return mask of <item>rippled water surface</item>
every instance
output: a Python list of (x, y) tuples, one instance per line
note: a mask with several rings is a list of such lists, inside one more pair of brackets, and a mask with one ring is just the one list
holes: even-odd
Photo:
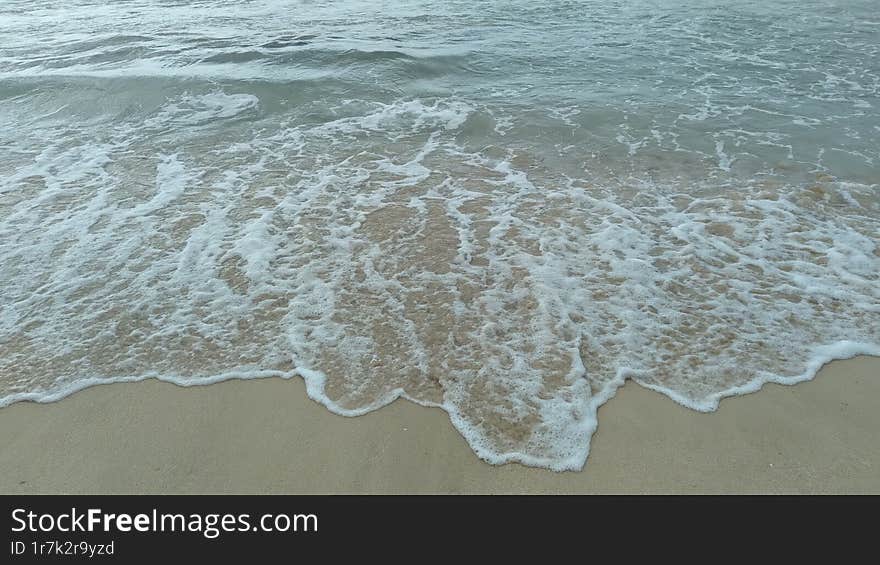
[(24, 399), (50, 400), (94, 382), (158, 377), (189, 385), (232, 377), (303, 376), (312, 396), (340, 414), (361, 414), (401, 396), (444, 408), (478, 454), (490, 462), (516, 461), (559, 469), (580, 468), (586, 459), (597, 408), (629, 377), (696, 409), (709, 410), (725, 395), (753, 390), (766, 381), (791, 382), (810, 377), (827, 359), (880, 351), (880, 18), (875, 0), (769, 1), (317, 1), (253, 0), (62, 2), (5, 0), (0, 6), (0, 405)]

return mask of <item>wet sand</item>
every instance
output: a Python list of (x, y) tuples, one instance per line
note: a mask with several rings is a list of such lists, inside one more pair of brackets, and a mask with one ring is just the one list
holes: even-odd
[(442, 411), (400, 401), (363, 417), (347, 418), (335, 415), (307, 397), (302, 380), (263, 379), (185, 388), (153, 380), (93, 387), (51, 404), (19, 403), (0, 410), (0, 493), (692, 493), (880, 493), (880, 358), (861, 357), (826, 365), (815, 380), (793, 386), (769, 385), (756, 394), (725, 399), (716, 413), (697, 413), (630, 381), (599, 412), (599, 426), (587, 464), (582, 472), (559, 473), (515, 465), (492, 467), (477, 458)]

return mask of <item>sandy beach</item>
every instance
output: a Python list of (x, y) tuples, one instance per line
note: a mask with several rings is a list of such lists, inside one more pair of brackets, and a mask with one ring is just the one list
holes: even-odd
[[(880, 22), (875, 0), (776, 2), (535, 2), (530, 0), (471, 2), (308, 2), (296, 9), (276, 0), (175, 2), (122, 2), (5, 0), (0, 9), (0, 329), (0, 460), (3, 492), (394, 493), (743, 492), (878, 492), (878, 359), (833, 363), (815, 382), (726, 400), (717, 414), (703, 414), (725, 393), (814, 374), (822, 360), (880, 354), (880, 112)], [(514, 460), (546, 469), (492, 465)], [(354, 419), (401, 396), (410, 399)]]
[(659, 394), (629, 382), (599, 412), (599, 426), (586, 467), (580, 472), (559, 473), (515, 465), (492, 467), (477, 458), (442, 411), (400, 401), (368, 415), (350, 419), (333, 414), (307, 397), (301, 379), (234, 380), (212, 385), (186, 388), (153, 380), (92, 387), (52, 404), (20, 403), (0, 409), (0, 493), (880, 493), (880, 445), (876, 437), (880, 424), (880, 358), (861, 357), (827, 364), (814, 380), (794, 386), (767, 385), (757, 394), (725, 399), (716, 413), (699, 413), (685, 408)]

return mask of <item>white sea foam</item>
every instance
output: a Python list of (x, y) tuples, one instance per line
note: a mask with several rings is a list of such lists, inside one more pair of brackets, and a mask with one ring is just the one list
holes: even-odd
[(218, 121), (238, 116), (243, 113), (257, 108), (259, 101), (256, 96), (249, 94), (230, 94), (220, 91), (216, 91), (198, 95), (184, 95), (174, 102), (164, 105), (156, 115), (144, 121), (144, 125), (148, 127), (177, 128), (191, 127), (201, 125), (214, 124)]
[[(723, 396), (754, 391), (765, 382), (797, 382), (811, 377), (824, 361), (877, 352), (878, 266), (872, 187), (823, 181), (815, 190), (780, 184), (765, 196), (757, 186), (743, 186), (733, 200), (710, 186), (684, 193), (678, 185), (634, 180), (618, 187), (557, 178), (530, 156), (510, 151), (497, 159), (463, 149), (455, 134), (478, 109), (462, 102), (410, 101), (370, 108), (366, 114), (224, 142), (199, 158), (184, 144), (169, 152), (133, 156), (140, 138), (122, 127), (117, 143), (48, 149), (12, 182), (22, 191), (39, 178), (32, 197), (12, 203), (3, 223), (5, 285), (3, 317), (5, 373), (23, 375), (7, 385), (2, 404), (23, 400), (49, 401), (95, 383), (158, 378), (185, 386), (232, 378), (302, 375), (310, 396), (339, 414), (358, 415), (401, 397), (445, 409), (479, 455), (492, 463), (515, 461), (558, 469), (579, 469), (587, 455), (598, 408), (629, 377), (692, 408), (711, 411)], [(173, 99), (141, 127), (205, 123), (205, 98), (185, 107)], [(249, 98), (213, 94), (212, 119), (234, 116), (259, 106)], [(213, 154), (225, 155), (222, 167), (212, 165)], [(67, 155), (79, 165), (58, 167)], [(859, 196), (873, 207), (866, 217)]]

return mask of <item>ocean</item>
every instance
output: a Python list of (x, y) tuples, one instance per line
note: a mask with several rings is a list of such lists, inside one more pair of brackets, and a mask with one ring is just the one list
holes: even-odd
[(444, 409), (478, 455), (490, 463), (517, 462), (561, 471), (584, 467), (599, 408), (629, 379), (696, 410), (713, 411), (722, 397), (756, 391), (766, 382), (793, 383), (811, 378), (828, 360), (880, 352), (880, 14), (875, 0), (307, 1), (258, 0), (4, 1), (0, 6), (0, 406), (23, 400), (51, 401), (93, 384), (156, 378), (190, 386), (232, 378), (303, 377), (311, 397), (343, 415), (360, 415), (400, 398)]

